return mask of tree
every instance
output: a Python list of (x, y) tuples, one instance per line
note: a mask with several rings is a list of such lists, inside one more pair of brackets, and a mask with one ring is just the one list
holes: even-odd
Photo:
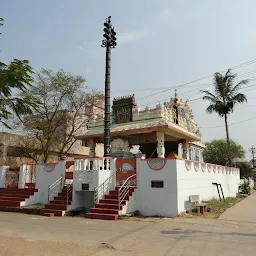
[(231, 161), (231, 165), (232, 165), (239, 160), (243, 159), (245, 154), (243, 147), (236, 142), (232, 140), (231, 139), (228, 143), (226, 140), (222, 139), (220, 140), (214, 140), (205, 144), (206, 147), (203, 152), (203, 155), (205, 162), (221, 165), (226, 166), (230, 163), (230, 159)]
[[(0, 61), (0, 122), (6, 127), (11, 128), (7, 122), (14, 114), (19, 118), (23, 115), (27, 114), (31, 114), (33, 109), (37, 108), (40, 102), (37, 98), (30, 94), (26, 93), (27, 89), (32, 85), (33, 79), (33, 72), (28, 60), (21, 60), (15, 59), (8, 64), (8, 65)], [(15, 97), (13, 95), (14, 90), (19, 93), (19, 96)], [(4, 25), (2, 24), (3, 20), (4, 19), (0, 18), (0, 26)]]
[(227, 141), (229, 142), (230, 136), (229, 138), (228, 119), (228, 115), (233, 112), (235, 105), (247, 101), (246, 96), (239, 92), (241, 86), (248, 83), (248, 80), (242, 80), (236, 84), (234, 84), (235, 79), (238, 74), (232, 74), (230, 68), (223, 77), (222, 73), (216, 72), (214, 75), (214, 79), (213, 83), (214, 87), (214, 91), (213, 93), (209, 91), (204, 90), (200, 91), (206, 94), (203, 96), (203, 100), (207, 100), (210, 101), (210, 105), (207, 107), (206, 111), (211, 114), (214, 112), (218, 114), (219, 116), (224, 117), (225, 122), (226, 134)]
[[(32, 94), (41, 99), (42, 104), (31, 114), (25, 117), (22, 121), (25, 130), (29, 136), (29, 139), (25, 139), (23, 149), (24, 156), (38, 161), (47, 162), (52, 155), (58, 155), (59, 159), (63, 159), (69, 152), (77, 140), (74, 136), (79, 135), (84, 131), (93, 113), (90, 112), (85, 115), (85, 108), (101, 107), (104, 98), (102, 93), (95, 91), (91, 92), (85, 91), (85, 84), (86, 80), (81, 76), (68, 73), (61, 70), (55, 73), (52, 70), (43, 70), (36, 75), (35, 82), (27, 93)], [(28, 150), (32, 145), (35, 145), (35, 151)]]
[(249, 179), (247, 178), (252, 177), (253, 173), (252, 172), (252, 168), (251, 168), (249, 163), (247, 162), (237, 162), (236, 165), (236, 167), (240, 169), (240, 178), (243, 179)]

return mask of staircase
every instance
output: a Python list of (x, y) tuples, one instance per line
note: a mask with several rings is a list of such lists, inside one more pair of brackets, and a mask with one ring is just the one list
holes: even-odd
[(114, 220), (118, 219), (119, 211), (120, 210), (124, 209), (123, 208), (129, 200), (129, 198), (133, 193), (135, 189), (134, 185), (133, 187), (126, 188), (128, 187), (121, 188), (121, 190), (121, 191), (126, 190), (128, 191), (120, 204), (120, 209), (118, 209), (118, 191), (121, 187), (116, 187), (116, 189), (114, 190), (110, 190), (108, 194), (104, 196), (104, 198), (99, 200), (99, 203), (96, 203), (94, 208), (91, 209), (90, 212), (85, 215), (85, 217), (92, 219)]
[(26, 188), (22, 189), (14, 188), (0, 188), (0, 206), (11, 207), (17, 207), (24, 206), (25, 202), (25, 199), (27, 199), (31, 196), (35, 194), (34, 193), (38, 191), (38, 190), (32, 187), (33, 188)]
[(57, 216), (64, 216), (67, 210), (67, 206), (71, 204), (72, 200), (72, 185), (68, 185), (64, 186), (62, 191), (52, 200), (47, 204), (46, 204), (44, 209), (41, 210), (40, 214), (44, 216), (50, 217)]

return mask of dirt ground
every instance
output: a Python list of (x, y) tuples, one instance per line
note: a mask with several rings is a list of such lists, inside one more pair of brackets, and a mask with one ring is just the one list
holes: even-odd
[(255, 241), (256, 235), (256, 195), (255, 193), (234, 206), (230, 208), (217, 219), (197, 218), (194, 216), (190, 218), (130, 218), (126, 220), (109, 221), (93, 220), (77, 217), (60, 217), (48, 218), (40, 216), (0, 212), (0, 256), (81, 256), (125, 256), (127, 255), (136, 256), (199, 256), (203, 255), (212, 256), (218, 255), (231, 256), (255, 255), (256, 247)]

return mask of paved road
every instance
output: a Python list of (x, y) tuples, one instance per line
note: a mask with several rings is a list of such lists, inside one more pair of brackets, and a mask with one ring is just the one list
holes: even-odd
[(110, 221), (104, 221), (90, 220), (76, 217), (48, 218), (10, 213), (0, 213), (0, 256), (4, 255), (20, 256), (24, 255), (57, 256), (63, 255), (74, 256), (78, 255), (89, 256), (118, 256), (135, 255), (142, 256), (146, 255), (163, 256), (197, 256), (205, 255), (210, 256), (215, 255), (234, 256), (255, 255), (256, 249), (256, 193), (255, 193), (234, 207), (225, 212), (218, 220), (194, 219), (150, 219), (146, 221), (132, 221), (128, 220)]

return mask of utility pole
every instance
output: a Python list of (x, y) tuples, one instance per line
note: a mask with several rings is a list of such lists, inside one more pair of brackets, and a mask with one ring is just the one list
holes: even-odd
[(104, 24), (104, 38), (102, 41), (102, 47), (106, 48), (106, 57), (105, 78), (105, 105), (104, 126), (104, 156), (106, 157), (110, 156), (110, 81), (111, 59), (111, 49), (116, 47), (115, 46), (117, 45), (116, 40), (116, 33), (114, 30), (114, 28), (111, 23), (111, 16), (109, 16)]
[(250, 148), (249, 149), (252, 155), (252, 159), (253, 169), (255, 166), (255, 158), (256, 148), (253, 146)]

